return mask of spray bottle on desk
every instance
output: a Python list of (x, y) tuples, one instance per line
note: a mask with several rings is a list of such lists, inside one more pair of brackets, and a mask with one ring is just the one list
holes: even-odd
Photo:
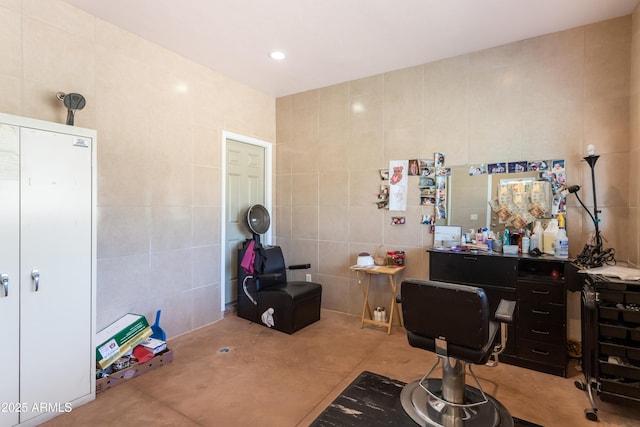
[(557, 258), (561, 258), (565, 259), (568, 258), (568, 249), (569, 243), (568, 238), (566, 233), (564, 217), (562, 214), (558, 214), (558, 225), (559, 227), (557, 235), (555, 239), (554, 248), (554, 256)]

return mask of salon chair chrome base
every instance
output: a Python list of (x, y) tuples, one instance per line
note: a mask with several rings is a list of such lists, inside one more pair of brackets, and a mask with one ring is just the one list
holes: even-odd
[[(505, 407), (493, 397), (486, 395), (487, 402), (480, 405), (468, 407), (455, 407), (443, 403), (426, 392), (420, 384), (422, 380), (416, 380), (406, 385), (401, 392), (401, 402), (404, 410), (419, 426), (435, 426), (458, 427), (466, 426), (489, 427), (510, 427), (514, 426), (513, 418)], [(481, 391), (471, 386), (466, 386), (464, 392), (465, 402), (475, 402), (483, 399)], [(441, 393), (442, 379), (430, 379), (427, 386), (432, 393), (437, 394)]]

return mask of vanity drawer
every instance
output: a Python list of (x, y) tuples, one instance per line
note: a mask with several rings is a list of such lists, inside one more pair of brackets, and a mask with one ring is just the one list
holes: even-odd
[(559, 345), (564, 345), (566, 340), (566, 329), (564, 324), (544, 322), (534, 322), (521, 319), (518, 326), (518, 337), (526, 340), (539, 341), (543, 341), (550, 344)]
[(535, 322), (540, 322), (560, 324), (564, 324), (566, 320), (565, 306), (561, 304), (552, 304), (543, 302), (520, 300), (518, 309), (519, 317), (523, 323), (528, 321)]
[(547, 342), (531, 341), (523, 339), (519, 341), (518, 348), (518, 356), (522, 358), (553, 365), (562, 365), (566, 363), (566, 350), (565, 346), (551, 344)]
[(467, 284), (480, 287), (484, 284), (494, 286), (515, 288), (517, 269), (516, 259), (507, 257), (451, 253), (430, 252), (430, 279), (448, 282)]
[(564, 305), (565, 303), (565, 287), (560, 283), (550, 283), (530, 281), (524, 281), (522, 280), (518, 282), (518, 297), (519, 301), (527, 301), (553, 303)]

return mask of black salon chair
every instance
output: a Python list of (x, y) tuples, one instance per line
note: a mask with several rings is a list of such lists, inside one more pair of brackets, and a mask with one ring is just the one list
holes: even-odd
[[(291, 334), (315, 322), (320, 319), (322, 288), (320, 284), (312, 282), (294, 281), (287, 281), (287, 270), (280, 246), (264, 246), (264, 268), (262, 273), (247, 274), (240, 265), (244, 249), (239, 250), (238, 261), (238, 299), (237, 314), (241, 317), (286, 333)], [(290, 265), (289, 270), (310, 268), (310, 264)]]
[[(437, 362), (422, 379), (406, 384), (401, 393), (401, 403), (408, 415), (418, 424), (424, 426), (513, 426), (513, 419), (504, 406), (483, 391), (472, 370), (473, 364), (496, 366), (498, 362), (498, 355), (506, 346), (507, 324), (512, 322), (515, 302), (502, 300), (494, 316), (490, 312), (488, 299), (483, 289), (470, 286), (412, 279), (405, 279), (401, 285), (401, 299), (404, 322), (410, 346), (437, 353)], [(442, 379), (436, 379), (429, 377), (440, 364), (442, 364)], [(465, 379), (467, 369), (472, 376), (477, 387), (467, 385)], [(501, 338), (496, 340), (501, 329)]]

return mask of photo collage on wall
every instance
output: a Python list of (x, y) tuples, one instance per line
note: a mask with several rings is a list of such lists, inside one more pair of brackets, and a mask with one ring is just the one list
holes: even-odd
[[(436, 219), (447, 219), (447, 204), (448, 178), (451, 174), (451, 169), (445, 166), (445, 155), (441, 152), (436, 152), (433, 159), (415, 159), (390, 161), (389, 169), (379, 169), (380, 179), (384, 182), (380, 186), (377, 203), (378, 209), (405, 211), (407, 199), (406, 176), (415, 176), (419, 178), (420, 206), (433, 206), (435, 210), (434, 214), (428, 214), (422, 215), (421, 224), (433, 225)], [(406, 224), (405, 217), (392, 217), (392, 225)]]
[(469, 165), (469, 175), (492, 174), (506, 174), (526, 172), (540, 172), (540, 179), (545, 180), (550, 182), (555, 181), (562, 185), (566, 183), (565, 168), (565, 160), (537, 160), (535, 161), (502, 162), (476, 165)]

